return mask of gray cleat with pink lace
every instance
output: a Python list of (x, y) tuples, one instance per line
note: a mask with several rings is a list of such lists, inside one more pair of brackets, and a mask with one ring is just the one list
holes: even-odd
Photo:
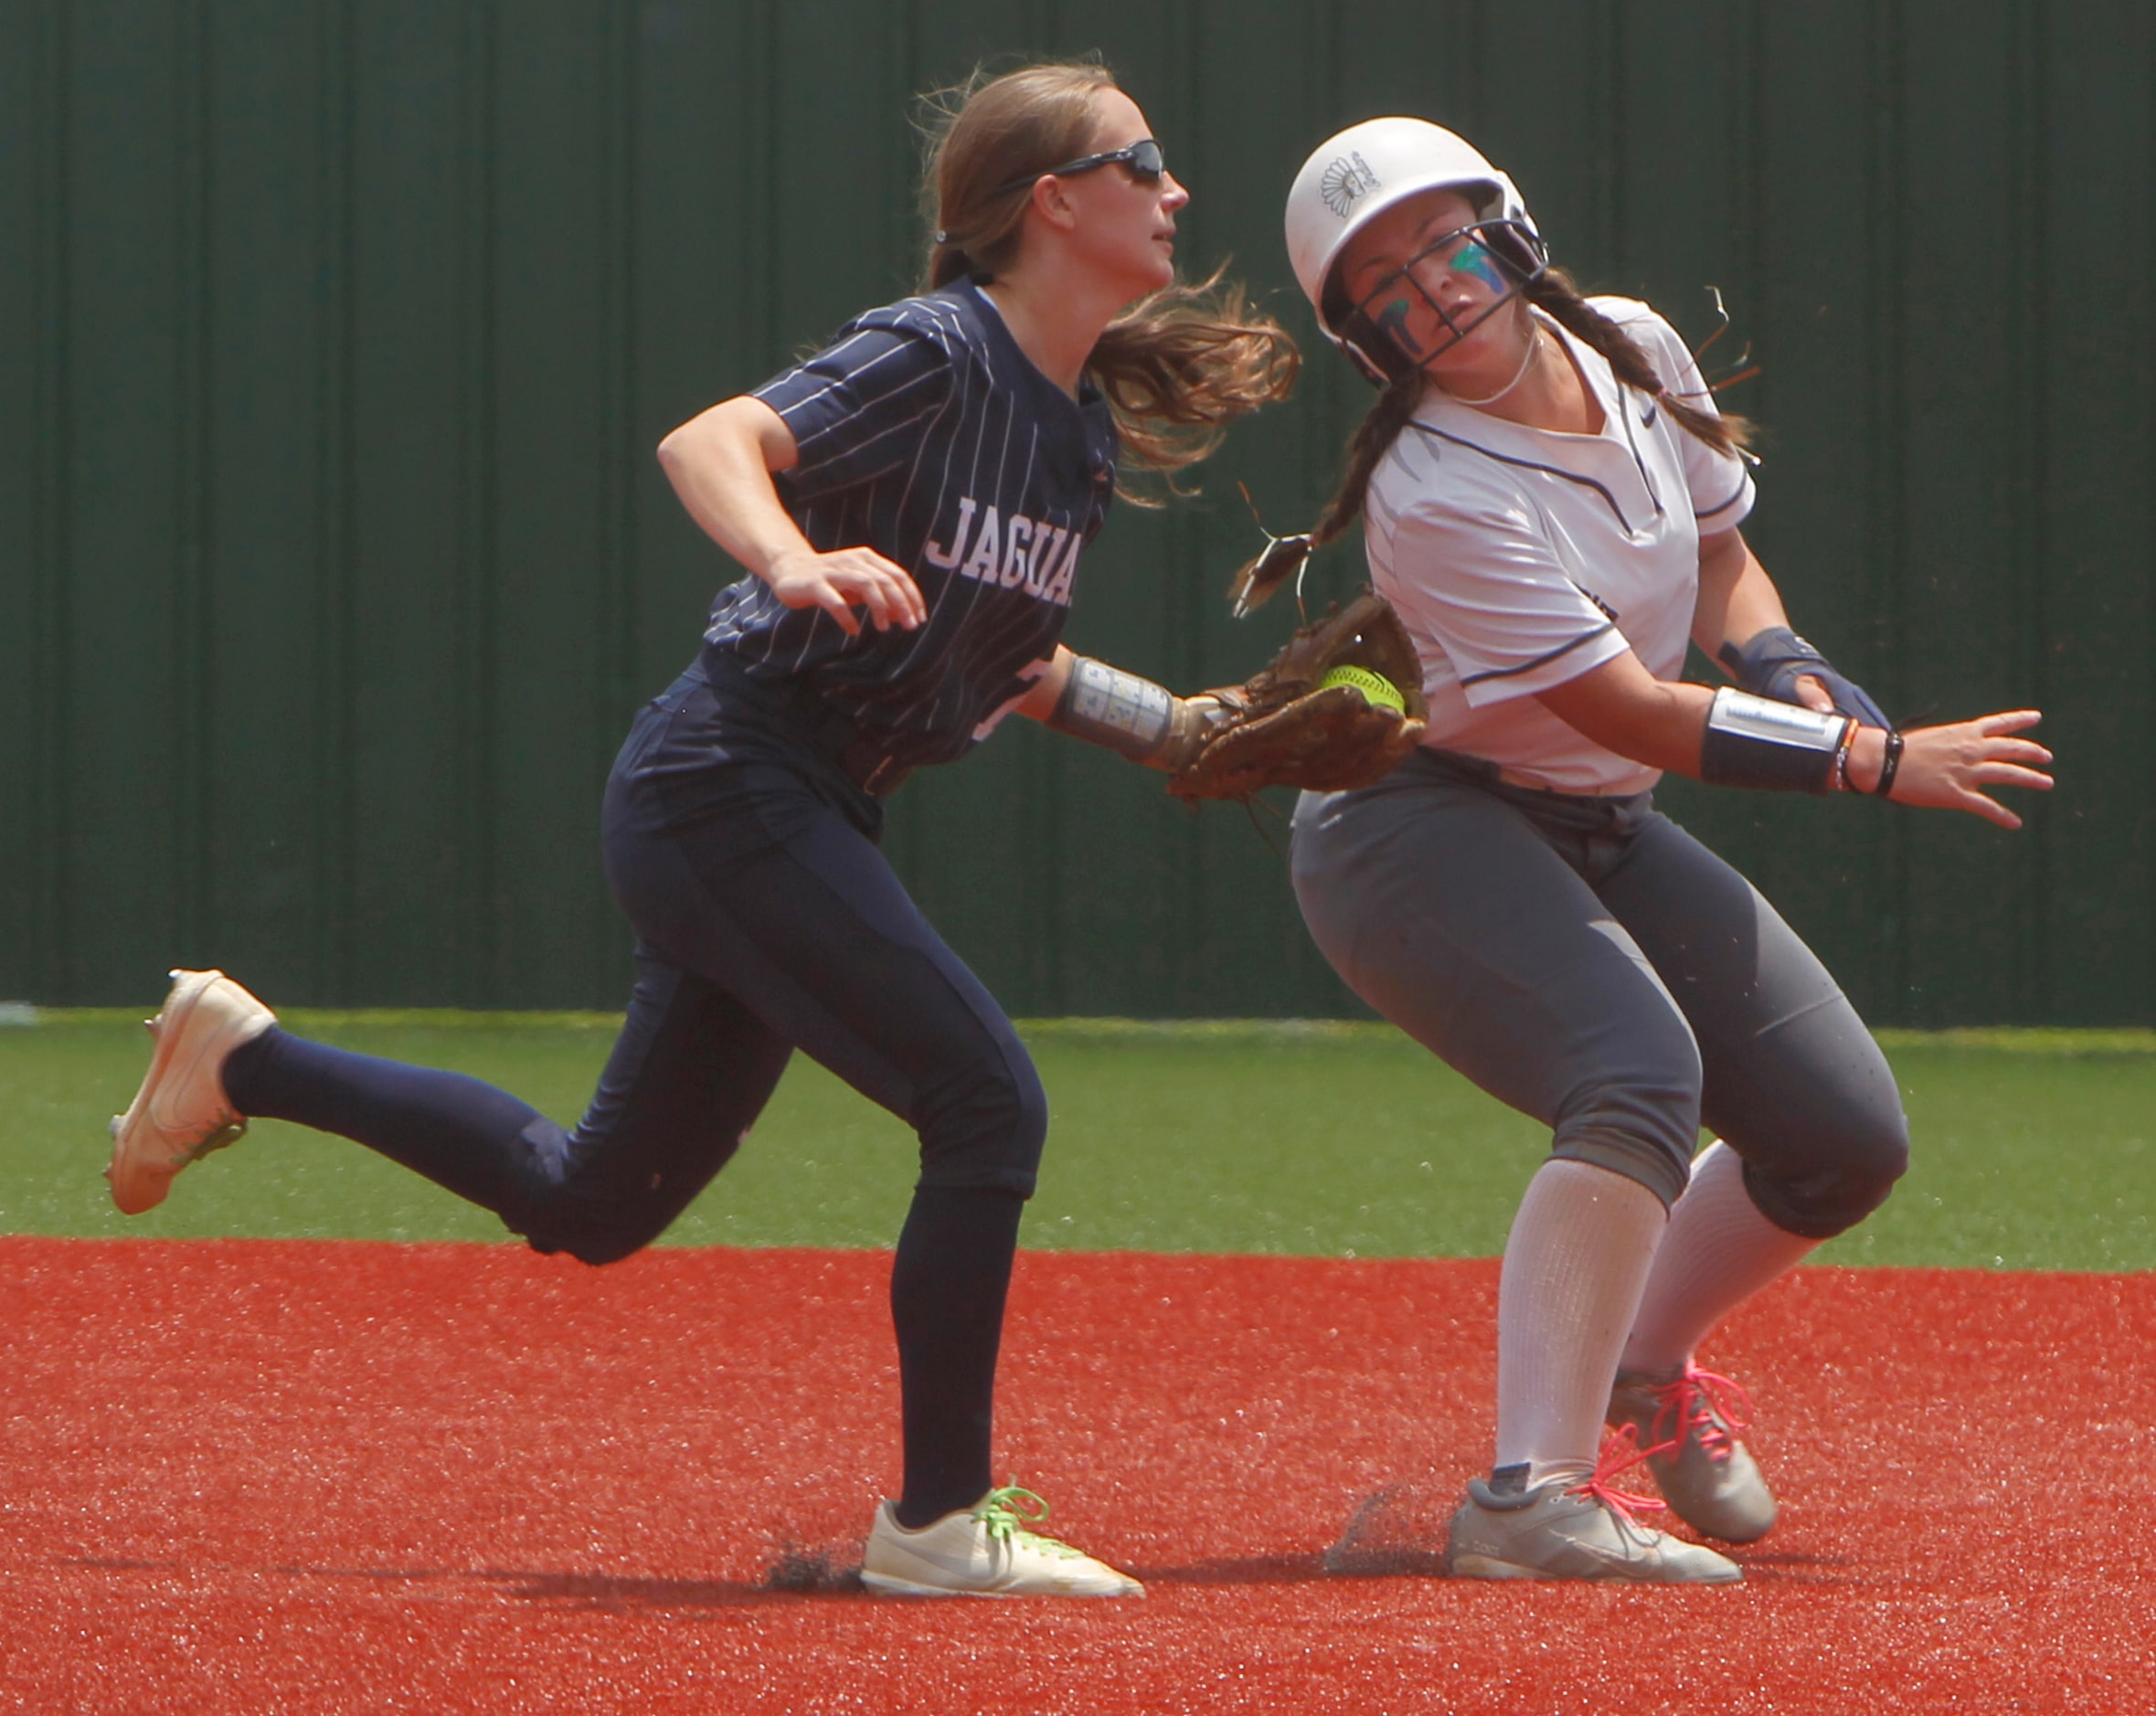
[(1750, 1420), (1750, 1403), (1743, 1389), (1728, 1378), (1689, 1365), (1671, 1376), (1623, 1372), (1618, 1375), (1606, 1416), (1612, 1427), (1632, 1429), (1671, 1510), (1702, 1534), (1728, 1542), (1749, 1542), (1763, 1537), (1776, 1523), (1778, 1506), (1742, 1436)]

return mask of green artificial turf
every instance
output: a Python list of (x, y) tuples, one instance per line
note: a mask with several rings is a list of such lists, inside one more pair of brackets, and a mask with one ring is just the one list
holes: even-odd
[[(1023, 1025), (1051, 1096), (1054, 1127), (1025, 1243), (1041, 1247), (1297, 1253), (1364, 1255), (1492, 1255), (1544, 1146), (1543, 1129), (1485, 1097), (1391, 1029), (1380, 1025), (1057, 1021)], [(2156, 1265), (2156, 1033), (2008, 1032), (1887, 1036), (1917, 1142), (1912, 1173), (1883, 1212), (1819, 1254), (1821, 1262), (2129, 1271)], [(266, 1235), (495, 1240), (499, 1223), (361, 1148), (271, 1122), (185, 1175), (167, 1205), (132, 1221), (112, 1212), (101, 1179), (105, 1118), (125, 1104), (143, 1065), (147, 1043), (133, 1015), (52, 1011), (0, 1033), (0, 1231), (71, 1235)], [(912, 1179), (912, 1139), (901, 1124), (799, 1059), (738, 1159), (666, 1237), (673, 1244), (887, 1245), (897, 1232)], [(600, 1016), (297, 1013), (292, 1028), (356, 1050), (469, 1072), (507, 1086), (564, 1121), (579, 1111), (611, 1042), (615, 1021)]]

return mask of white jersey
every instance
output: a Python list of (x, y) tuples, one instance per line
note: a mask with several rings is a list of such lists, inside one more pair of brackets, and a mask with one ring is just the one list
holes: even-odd
[[(1365, 498), (1365, 539), (1375, 588), (1396, 607), (1420, 654), (1429, 713), (1427, 746), (1489, 759), (1532, 783), (1572, 794), (1627, 794), (1652, 788), (1660, 773), (1598, 746), (1544, 708), (1535, 697), (1631, 650), (1658, 680), (1680, 678), (1696, 598), (1700, 535), (1735, 528), (1750, 511), (1756, 491), (1743, 461), (1716, 453), (1676, 425), (1654, 398), (1621, 385), (1600, 355), (1536, 312), (1571, 352), (1604, 414), (1596, 436), (1544, 431), (1489, 416), (1431, 390), (1374, 471)], [(1590, 301), (1647, 351), (1671, 392), (1711, 411), (1713, 402), (1682, 339), (1645, 304), (1619, 297)]]

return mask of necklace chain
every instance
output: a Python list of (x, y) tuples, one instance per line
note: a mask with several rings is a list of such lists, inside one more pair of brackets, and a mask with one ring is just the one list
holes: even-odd
[(1479, 398), (1468, 398), (1451, 393), (1439, 382), (1439, 387), (1458, 403), (1471, 408), (1480, 408), (1494, 403), (1513, 392), (1523, 381), (1543, 348), (1544, 338), (1539, 323), (1530, 322), (1530, 339), (1519, 366), (1511, 379), (1494, 393)]

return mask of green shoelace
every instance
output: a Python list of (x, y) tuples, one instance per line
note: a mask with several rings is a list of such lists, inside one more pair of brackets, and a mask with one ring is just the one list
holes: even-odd
[(1047, 1502), (1036, 1493), (1014, 1483), (992, 1489), (973, 1511), (972, 1517), (983, 1524), (991, 1537), (1008, 1545), (1031, 1547), (1046, 1553), (1067, 1558), (1080, 1558), (1083, 1552), (1067, 1544), (1029, 1528), (1046, 1524), (1050, 1513)]

